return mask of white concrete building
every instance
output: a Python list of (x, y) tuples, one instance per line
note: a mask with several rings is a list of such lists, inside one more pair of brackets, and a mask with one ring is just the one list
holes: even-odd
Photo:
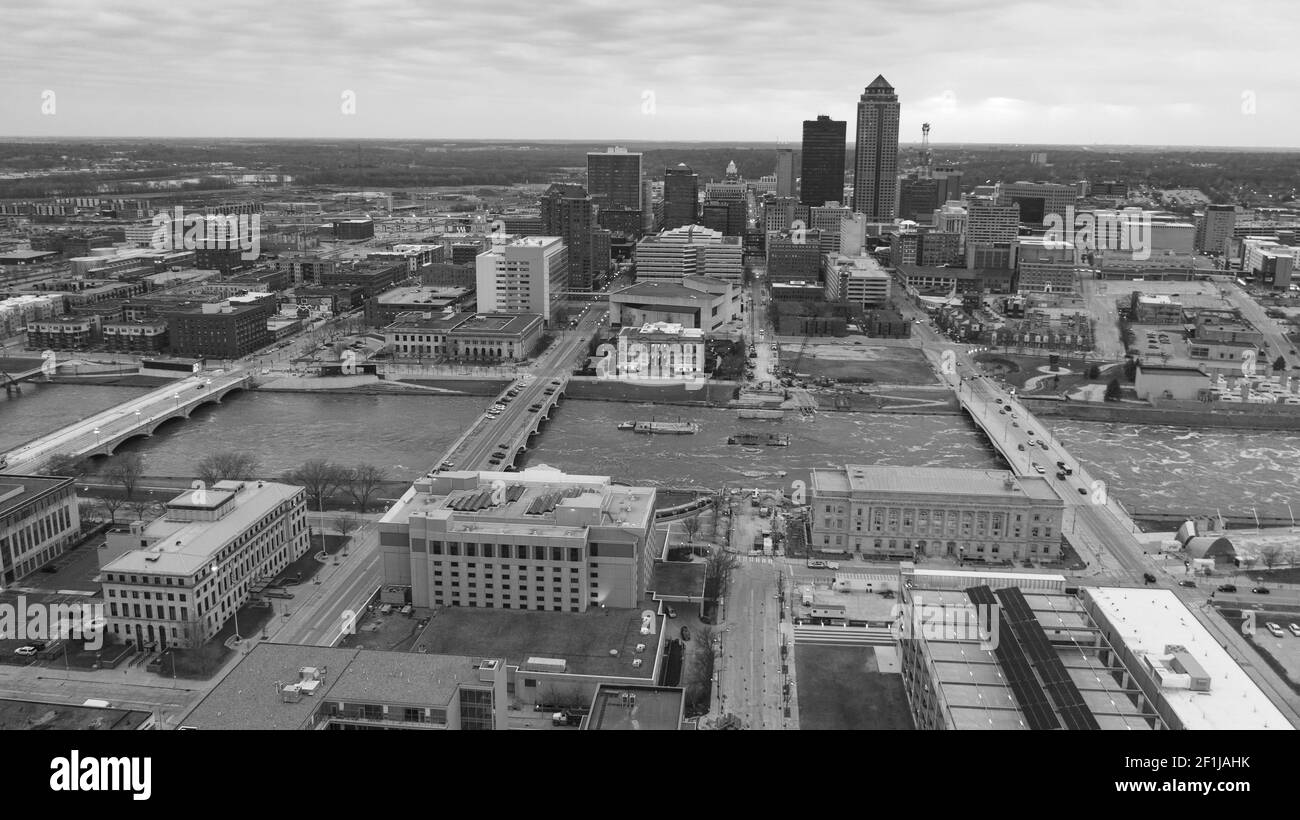
[(186, 491), (167, 503), (165, 514), (147, 525), (138, 521), (109, 532), (100, 557), (102, 584), (108, 621), (107, 630), (113, 640), (133, 643), (140, 649), (195, 648), (215, 636), (258, 587), (263, 586), (309, 549), (305, 488), (270, 482), (222, 481), (210, 488)]
[(496, 242), (476, 258), (477, 307), (481, 313), (529, 313), (542, 315), (549, 326), (555, 320), (568, 288), (568, 251), (560, 237), (529, 236), (520, 238), (506, 237)]

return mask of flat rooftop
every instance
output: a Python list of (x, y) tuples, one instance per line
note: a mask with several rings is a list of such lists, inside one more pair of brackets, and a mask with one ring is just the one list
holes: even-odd
[(1201, 692), (1166, 687), (1159, 691), (1186, 729), (1292, 729), (1290, 722), (1231, 657), (1219, 641), (1170, 589), (1101, 587), (1087, 589), (1086, 593), (1115, 631), (1114, 642), (1122, 642), (1138, 657), (1147, 654), (1157, 657), (1166, 655), (1169, 646), (1182, 646), (1201, 666), (1212, 682), (1211, 691)]
[[(273, 482), (246, 482), (222, 481), (206, 491), (202, 500), (196, 499), (193, 491), (185, 491), (167, 504), (170, 510), (212, 510), (229, 505), (231, 510), (216, 520), (174, 520), (165, 515), (151, 522), (145, 529), (142, 537), (151, 542), (151, 547), (127, 551), (101, 568), (106, 572), (137, 572), (155, 574), (190, 575), (201, 569), (223, 547), (277, 507), (303, 492), (302, 488)], [(242, 484), (244, 489), (235, 491)]]
[(448, 286), (413, 286), (396, 288), (378, 295), (379, 304), (405, 303), (418, 304), (428, 303), (432, 306), (449, 303), (469, 293), (468, 288)]
[[(599, 508), (598, 526), (614, 527), (626, 525), (641, 529), (651, 522), (656, 494), (654, 488), (611, 484), (609, 477), (569, 475), (553, 470), (530, 469), (518, 472), (454, 471), (438, 473), (417, 481), (414, 496), (397, 515), (384, 517), (386, 522), (409, 523), (410, 515), (445, 510), (453, 512), (456, 521), (484, 532), (486, 524), (498, 525), (504, 533), (509, 527), (531, 529), (552, 528), (560, 535), (575, 535), (583, 532), (584, 526), (560, 526), (557, 510), (573, 508)], [(504, 492), (494, 492), (498, 481), (504, 483)]]
[(20, 475), (0, 475), (0, 518), (18, 509), (29, 503), (38, 496), (56, 488), (63, 484), (72, 482), (70, 478)]
[[(508, 665), (523, 668), (529, 658), (540, 657), (566, 660), (565, 674), (588, 675), (652, 680), (665, 618), (655, 617), (656, 634), (644, 635), (640, 633), (643, 611), (657, 611), (657, 605), (647, 600), (637, 609), (592, 608), (583, 613), (508, 610), (491, 608), (447, 607), (440, 609), (415, 641), (415, 652), (438, 654), (473, 654), (504, 659)], [(633, 667), (632, 662), (636, 658), (644, 659), (641, 668)], [(646, 644), (644, 652), (635, 652), (638, 644)]]
[[(1143, 730), (1160, 724), (1157, 716), (1139, 709), (1097, 656), (1094, 639), (1098, 629), (1076, 596), (1035, 589), (1022, 589), (1025, 601), (1092, 715), (1102, 730), (1122, 729)], [(1030, 728), (994, 650), (983, 649), (975, 637), (926, 638), (926, 650), (931, 657), (939, 688), (954, 726), (960, 729), (1025, 729)], [(964, 589), (914, 589), (913, 596), (920, 596), (926, 607), (968, 607), (971, 600)]]
[(848, 493), (905, 494), (922, 494), (968, 496), (975, 495), (997, 498), (1025, 497), (1036, 500), (1060, 502), (1060, 497), (1043, 477), (1017, 476), (1008, 471), (930, 467), (910, 467), (859, 465), (847, 465), (844, 469), (813, 469), (812, 474), (813, 491)]
[(683, 719), (685, 696), (684, 689), (676, 687), (632, 686), (611, 686), (603, 684), (597, 687), (591, 711), (585, 729), (590, 730), (680, 730)]
[(152, 712), (126, 709), (107, 708), (7, 699), (0, 699), (0, 731), (27, 730), (136, 730), (152, 717)]
[(653, 566), (652, 576), (647, 588), (661, 599), (668, 598), (702, 599), (705, 580), (706, 564), (701, 562), (680, 562), (656, 561)]
[[(311, 646), (262, 642), (256, 645), (222, 681), (190, 711), (181, 723), (201, 729), (301, 729), (307, 726), (314, 712), (327, 700), (358, 703), (445, 707), (461, 683), (478, 684), (480, 657), (401, 653), (353, 648)], [(297, 682), (304, 667), (313, 667), (323, 671), (323, 681), (318, 691), (295, 702), (285, 702), (278, 686)]]
[(456, 333), (494, 333), (507, 335), (525, 332), (530, 326), (542, 323), (542, 317), (538, 314), (514, 314), (491, 313), (469, 315), (453, 329)]

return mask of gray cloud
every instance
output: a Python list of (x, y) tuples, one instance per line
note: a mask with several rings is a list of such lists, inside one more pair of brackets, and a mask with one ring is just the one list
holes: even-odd
[[(212, 4), (72, 1), (46, 5), (0, 0), (6, 31), (5, 69), (0, 75), (0, 131), (16, 135), (87, 136), (97, 135), (462, 138), (797, 140), (801, 121), (821, 113), (853, 121), (857, 96), (878, 72), (895, 84), (903, 103), (903, 140), (917, 139), (922, 120), (932, 122), (935, 142), (984, 141), (1260, 145), (1295, 145), (1300, 136), (1300, 92), (1289, 74), (1297, 12), (1284, 0), (1246, 0), (1232, 5), (1192, 0), (1173, 5), (1092, 1), (1052, 6), (1019, 2), (814, 0), (798, 3), (763, 0), (735, 6), (674, 0), (647, 6), (602, 0), (560, 3), (514, 0), (459, 4), (390, 0), (285, 4), (234, 0)], [(55, 115), (41, 114), (41, 93), (48, 89), (58, 95)], [(339, 110), (344, 90), (356, 95), (355, 117)], [(642, 111), (646, 91), (654, 94), (654, 114)], [(1243, 113), (1242, 98), (1253, 93), (1254, 113)]]

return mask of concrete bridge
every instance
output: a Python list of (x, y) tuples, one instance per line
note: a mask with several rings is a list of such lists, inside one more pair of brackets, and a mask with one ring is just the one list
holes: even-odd
[[(522, 387), (519, 395), (506, 404), (506, 410), (494, 418), (483, 416), (449, 449), (443, 460), (452, 464), (456, 470), (483, 470), (488, 471), (512, 469), (521, 454), (526, 451), (531, 437), (540, 432), (542, 423), (550, 418), (551, 413), (565, 394), (569, 379), (567, 374), (548, 378), (526, 375), (515, 381), (513, 385)], [(498, 464), (490, 464), (496, 453), (505, 453)]]
[(170, 420), (187, 418), (200, 406), (221, 401), (228, 393), (248, 388), (252, 373), (237, 369), (197, 373), (30, 442), (0, 456), (4, 472), (19, 473), (37, 471), (49, 457), (67, 455), (85, 458), (110, 455), (123, 443), (133, 438), (150, 436), (162, 425)]

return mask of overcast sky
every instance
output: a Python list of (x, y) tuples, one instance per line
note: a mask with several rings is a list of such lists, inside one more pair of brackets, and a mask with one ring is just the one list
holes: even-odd
[(876, 74), (884, 74), (901, 95), (903, 142), (919, 141), (921, 122), (930, 121), (935, 143), (954, 142), (1300, 146), (1300, 83), (1295, 76), (1300, 7), (1289, 0), (1025, 3), (990, 0), (752, 0), (730, 6), (686, 0), (642, 4), (620, 0), (489, 0), (485, 2), (393, 0), (115, 2), (0, 0), (0, 134), (22, 136), (215, 136), (355, 138), (798, 141), (801, 121), (823, 113), (853, 122), (857, 97)]

